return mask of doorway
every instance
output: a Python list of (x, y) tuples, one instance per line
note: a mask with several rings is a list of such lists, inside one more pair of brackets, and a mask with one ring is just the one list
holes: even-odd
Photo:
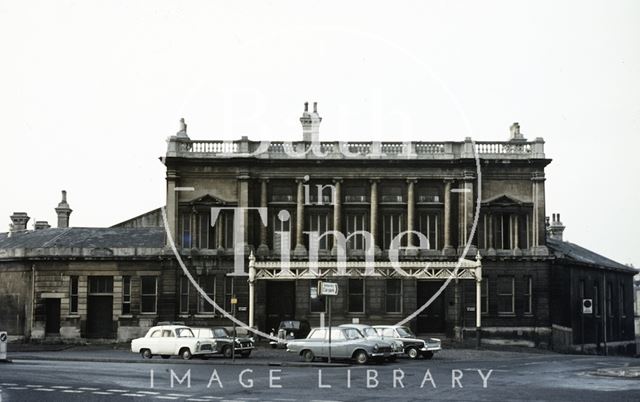
[(44, 299), (45, 309), (45, 315), (46, 319), (45, 324), (45, 336), (60, 336), (60, 310), (61, 300), (58, 298), (48, 298)]
[[(445, 310), (444, 291), (440, 296), (433, 301), (429, 306), (418, 315), (417, 320), (417, 333), (445, 333)], [(417, 302), (418, 308), (425, 303), (438, 291), (443, 284), (443, 281), (417, 281)]]
[(295, 281), (267, 281), (266, 292), (266, 333), (274, 329), (277, 331), (280, 321), (285, 320), (290, 320), (295, 319)]
[(86, 336), (89, 338), (114, 338), (113, 309), (113, 277), (107, 276), (93, 276), (89, 278), (89, 291), (87, 301), (87, 313)]

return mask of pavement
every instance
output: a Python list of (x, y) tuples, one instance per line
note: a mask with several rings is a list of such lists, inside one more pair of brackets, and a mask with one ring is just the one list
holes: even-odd
[[(234, 362), (221, 358), (182, 360), (177, 358), (144, 360), (119, 346), (88, 345), (84, 346), (69, 346), (56, 350), (32, 346), (10, 352), (11, 364), (0, 364), (0, 401), (147, 401), (173, 400), (194, 402), (215, 401), (343, 402), (352, 401), (408, 401), (429, 399), (462, 401), (525, 400), (554, 401), (640, 401), (640, 379), (632, 376), (640, 365), (637, 358), (565, 355), (550, 352), (505, 350), (446, 349), (436, 354), (432, 360), (402, 358), (387, 364), (316, 366), (298, 365), (300, 358), (284, 351), (261, 347), (248, 359), (239, 359)], [(611, 376), (615, 371), (626, 375)], [(123, 359), (117, 362), (105, 359)]]

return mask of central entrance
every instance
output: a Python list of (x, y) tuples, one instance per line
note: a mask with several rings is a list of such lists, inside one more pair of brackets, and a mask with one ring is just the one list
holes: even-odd
[[(417, 320), (417, 333), (445, 333), (445, 311), (444, 292), (429, 305), (429, 306), (418, 315)], [(442, 286), (445, 281), (417, 281), (417, 306), (420, 307), (430, 299)]]
[(45, 325), (45, 334), (48, 336), (60, 336), (60, 320), (61, 300), (58, 298), (48, 298), (44, 299), (46, 320)]
[(280, 321), (285, 320), (291, 320), (295, 318), (295, 281), (275, 280), (266, 282), (266, 331), (268, 332), (274, 329), (277, 331)]
[(93, 276), (89, 278), (89, 292), (87, 302), (87, 325), (86, 330), (88, 338), (114, 338), (113, 311), (113, 277), (107, 276)]

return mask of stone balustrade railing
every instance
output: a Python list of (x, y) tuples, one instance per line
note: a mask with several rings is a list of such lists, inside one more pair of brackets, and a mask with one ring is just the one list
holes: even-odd
[(342, 142), (338, 141), (313, 143), (300, 141), (295, 142), (277, 141), (251, 141), (245, 138), (234, 141), (210, 140), (193, 140), (183, 137), (170, 137), (166, 157), (206, 158), (233, 158), (282, 159), (441, 159), (475, 158), (476, 153), (482, 159), (545, 159), (543, 138), (537, 138), (533, 141), (473, 142), (468, 138), (460, 142), (381, 142), (377, 141), (367, 142)]

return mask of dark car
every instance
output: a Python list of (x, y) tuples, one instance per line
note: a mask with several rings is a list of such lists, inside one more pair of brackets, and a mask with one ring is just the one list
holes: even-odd
[(403, 344), (405, 354), (412, 359), (415, 359), (421, 356), (428, 359), (431, 359), (437, 351), (441, 350), (441, 343), (440, 339), (434, 338), (421, 339), (416, 337), (411, 330), (407, 327), (395, 325), (378, 325), (374, 327), (382, 337), (384, 339), (394, 339), (402, 342)]
[[(224, 327), (215, 327), (211, 328), (192, 328), (197, 338), (208, 339), (215, 341), (213, 354), (221, 354), (227, 358), (231, 358), (234, 352), (232, 347), (233, 345), (234, 339)], [(255, 347), (253, 338), (249, 337), (235, 337), (235, 354), (244, 357), (249, 357), (252, 351)]]
[(311, 329), (308, 321), (304, 320), (285, 320), (280, 322), (277, 333), (275, 333), (275, 329), (272, 329), (271, 334), (272, 336), (276, 336), (280, 341), (277, 342), (273, 340), (270, 341), (272, 348), (285, 347), (288, 340), (297, 339), (304, 339), (309, 333)]

